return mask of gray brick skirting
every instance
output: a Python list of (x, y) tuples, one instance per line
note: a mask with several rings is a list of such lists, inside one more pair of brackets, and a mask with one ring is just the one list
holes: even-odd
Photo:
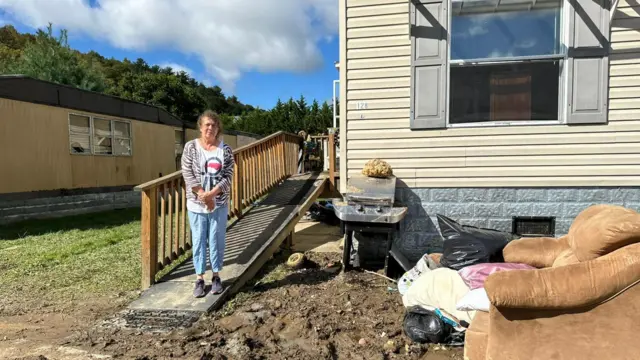
[(396, 196), (398, 201), (409, 208), (408, 215), (401, 224), (399, 235), (395, 241), (409, 259), (416, 260), (427, 252), (442, 251), (442, 239), (439, 232), (435, 215), (439, 213), (465, 224), (506, 231), (512, 231), (512, 216), (556, 216), (556, 237), (566, 234), (574, 218), (583, 210), (591, 205), (604, 203), (620, 205), (640, 211), (640, 187), (632, 188), (432, 188), (398, 188)]
[(141, 196), (139, 192), (133, 191), (121, 191), (117, 192), (96, 193), (66, 196), (44, 197), (21, 200), (7, 201), (0, 201), (0, 224), (6, 224), (24, 220), (49, 218), (103, 211), (136, 207), (139, 207), (141, 203)]

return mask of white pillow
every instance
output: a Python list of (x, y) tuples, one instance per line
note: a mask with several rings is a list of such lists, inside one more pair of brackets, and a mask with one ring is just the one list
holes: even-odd
[(457, 302), (456, 306), (456, 310), (461, 311), (480, 311), (489, 312), (490, 305), (490, 301), (487, 294), (485, 289), (482, 287), (470, 291)]

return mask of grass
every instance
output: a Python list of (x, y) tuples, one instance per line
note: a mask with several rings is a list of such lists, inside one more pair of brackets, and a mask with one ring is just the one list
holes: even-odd
[[(140, 208), (135, 208), (59, 218), (27, 221), (0, 227), (0, 309), (7, 304), (16, 304), (22, 308), (26, 308), (40, 301), (59, 303), (117, 294), (121, 295), (139, 289), (141, 276), (140, 249)], [(288, 269), (282, 265), (284, 253), (280, 255), (261, 272), (261, 283), (278, 280), (288, 274)], [(192, 255), (188, 250), (169, 266), (156, 275), (157, 280)], [(242, 292), (229, 303), (225, 311), (232, 311), (236, 304), (249, 294)]]
[(140, 209), (128, 209), (62, 218), (28, 221), (0, 228), (0, 299), (12, 299), (22, 302), (37, 300), (59, 302), (131, 291), (139, 288), (141, 272), (140, 257)]

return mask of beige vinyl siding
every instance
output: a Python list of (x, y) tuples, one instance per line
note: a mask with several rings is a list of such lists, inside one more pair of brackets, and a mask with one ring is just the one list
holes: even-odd
[(388, 160), (403, 185), (415, 187), (542, 186), (627, 186), (640, 184), (640, 6), (634, 7), (626, 0), (621, 0), (612, 25), (612, 53), (610, 57), (609, 124), (592, 126), (571, 126), (562, 125), (461, 128), (450, 128), (446, 130), (411, 130), (409, 126), (410, 40), (408, 34), (408, 4), (406, 0), (346, 0), (346, 39), (345, 60), (341, 60), (346, 92), (346, 161), (347, 175), (358, 173), (367, 160), (376, 157)]

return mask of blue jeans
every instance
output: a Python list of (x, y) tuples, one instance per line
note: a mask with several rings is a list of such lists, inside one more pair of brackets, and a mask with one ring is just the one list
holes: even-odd
[(212, 213), (202, 213), (188, 212), (192, 235), (193, 246), (192, 253), (194, 267), (197, 275), (203, 275), (206, 271), (206, 257), (207, 243), (209, 246), (209, 259), (213, 273), (222, 271), (225, 246), (226, 230), (228, 211), (228, 205), (223, 205), (215, 208)]

